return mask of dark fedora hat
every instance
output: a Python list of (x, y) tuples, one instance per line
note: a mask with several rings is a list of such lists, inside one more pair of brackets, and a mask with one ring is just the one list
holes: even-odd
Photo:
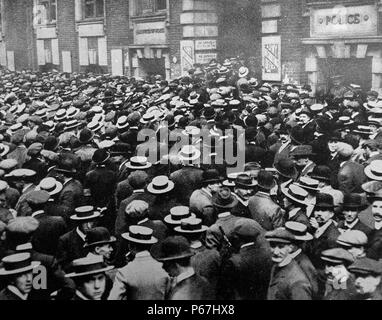
[(69, 277), (71, 278), (75, 277), (79, 277), (102, 273), (112, 270), (115, 266), (108, 266), (104, 261), (103, 256), (97, 255), (88, 256), (83, 258), (77, 259), (72, 262), (72, 266), (73, 272), (65, 275), (65, 277)]
[(318, 193), (316, 197), (316, 200), (315, 209), (334, 209), (334, 203), (333, 196), (329, 194), (323, 193)]
[(238, 202), (237, 198), (233, 195), (228, 187), (223, 187), (213, 196), (212, 201), (213, 205), (219, 208), (223, 208), (230, 209), (234, 208), (237, 204)]
[(273, 176), (272, 172), (271, 172), (264, 170), (260, 170), (260, 173), (259, 171), (257, 179), (258, 183), (258, 187), (263, 188), (261, 189), (269, 190), (273, 189), (276, 185), (276, 182)]
[(330, 182), (332, 173), (330, 168), (328, 166), (320, 165), (321, 166), (316, 166), (310, 174), (309, 173), (310, 178), (322, 181)]
[(94, 153), (92, 159), (92, 161), (96, 163), (97, 164), (102, 164), (106, 162), (110, 157), (110, 153), (105, 149), (97, 149)]
[(151, 249), (151, 253), (153, 257), (157, 260), (162, 262), (166, 261), (170, 261), (182, 259), (190, 257), (195, 254), (191, 249), (189, 241), (185, 237), (181, 236), (173, 236), (167, 238), (161, 242), (155, 245)]
[(235, 187), (245, 189), (253, 189), (257, 184), (258, 183), (254, 183), (252, 178), (249, 175), (245, 174), (239, 174), (236, 178), (235, 183)]
[(290, 179), (294, 179), (297, 177), (298, 173), (297, 169), (294, 163), (291, 159), (286, 158), (284, 159), (280, 159), (276, 164), (275, 162), (274, 167), (280, 175), (286, 178)]
[(107, 228), (101, 227), (96, 227), (89, 230), (86, 234), (86, 243), (84, 244), (84, 248), (89, 247), (112, 243), (116, 242), (116, 238), (115, 237), (110, 235), (110, 233)]
[(360, 210), (365, 207), (365, 203), (363, 203), (361, 195), (353, 193), (349, 194), (345, 194), (344, 196), (343, 205), (343, 210), (356, 210), (356, 211)]
[(205, 170), (202, 175), (203, 180), (203, 184), (210, 184), (222, 182), (222, 177), (220, 177), (219, 172), (215, 169), (207, 169), (209, 170)]

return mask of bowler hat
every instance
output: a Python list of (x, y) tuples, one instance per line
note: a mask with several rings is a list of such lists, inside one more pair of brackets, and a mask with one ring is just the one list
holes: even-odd
[(79, 142), (83, 144), (85, 144), (89, 143), (93, 140), (94, 136), (95, 135), (93, 131), (87, 128), (83, 128), (85, 129), (82, 129), (79, 135)]
[(209, 170), (205, 170), (202, 175), (203, 180), (203, 184), (210, 184), (222, 182), (222, 178), (219, 176), (219, 172), (215, 169), (207, 169)]
[(92, 161), (96, 163), (97, 164), (102, 164), (106, 162), (110, 157), (110, 153), (105, 149), (97, 149), (94, 153), (92, 159)]
[(329, 167), (328, 166), (324, 166), (320, 165), (322, 166), (316, 166), (313, 170), (309, 175), (312, 179), (316, 179), (316, 180), (329, 182), (331, 179), (331, 175), (332, 173)]
[(348, 193), (344, 195), (343, 206), (343, 210), (359, 210), (365, 206), (362, 202), (362, 198), (361, 195), (354, 193), (348, 194)]
[(212, 201), (213, 205), (219, 208), (226, 209), (230, 209), (234, 208), (237, 204), (238, 202), (237, 198), (233, 195), (228, 187), (222, 187), (217, 193), (213, 195)]
[(92, 255), (83, 258), (77, 259), (72, 262), (72, 268), (73, 272), (65, 275), (65, 277), (71, 277), (69, 278), (79, 277), (90, 276), (88, 275), (103, 273), (112, 270), (115, 266), (108, 266), (104, 261), (103, 256), (99, 255)]
[(32, 270), (39, 266), (41, 263), (37, 261), (32, 261), (30, 253), (18, 253), (6, 256), (2, 260), (2, 268), (0, 268), (0, 276), (14, 275), (27, 272)]
[(285, 158), (286, 159), (283, 158), (278, 161), (278, 162), (274, 164), (274, 167), (280, 175), (286, 178), (290, 179), (294, 179), (297, 177), (298, 173), (298, 172), (293, 161), (291, 159)]
[(334, 208), (334, 203), (333, 196), (329, 194), (323, 193), (318, 193), (316, 197), (316, 200), (315, 209), (326, 209), (333, 210)]
[(189, 241), (185, 237), (181, 236), (173, 236), (167, 238), (161, 242), (155, 245), (151, 249), (151, 253), (153, 257), (157, 260), (162, 262), (167, 261), (172, 261), (192, 257), (195, 253), (191, 249)]

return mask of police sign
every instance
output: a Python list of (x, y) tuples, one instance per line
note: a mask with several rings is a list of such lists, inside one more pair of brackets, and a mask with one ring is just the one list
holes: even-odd
[(336, 36), (334, 37), (345, 36), (353, 37), (358, 36), (370, 36), (377, 35), (378, 12), (376, 7), (372, 5), (365, 5), (363, 6), (358, 6), (350, 7), (338, 6), (331, 8), (312, 10), (311, 21), (311, 37), (327, 37)]

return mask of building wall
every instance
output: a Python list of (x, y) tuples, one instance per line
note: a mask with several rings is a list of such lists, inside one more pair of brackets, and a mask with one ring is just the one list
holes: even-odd
[(28, 0), (4, 0), (4, 11), (5, 15), (4, 20), (4, 40), (6, 44), (7, 58), (8, 68), (13, 69), (13, 65), (17, 70), (26, 69), (31, 69), (34, 67), (33, 40), (33, 30), (31, 26), (32, 18), (33, 2)]

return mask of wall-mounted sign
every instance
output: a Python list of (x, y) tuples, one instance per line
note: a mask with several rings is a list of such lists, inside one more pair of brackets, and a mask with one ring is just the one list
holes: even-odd
[(180, 41), (181, 64), (181, 74), (184, 75), (192, 68), (195, 60), (194, 51), (194, 41), (190, 40), (182, 40), (184, 41)]
[(217, 53), (198, 53), (196, 54), (195, 55), (195, 62), (198, 64), (209, 64), (211, 60), (216, 59), (217, 59)]
[(215, 40), (196, 40), (195, 43), (195, 50), (213, 50), (217, 49), (217, 41)]
[(333, 8), (313, 10), (311, 17), (311, 37), (316, 37), (347, 36), (351, 37), (358, 36), (370, 36), (377, 35), (378, 13), (376, 6), (372, 5), (365, 5), (363, 6), (356, 6), (350, 7), (338, 6)]
[(134, 39), (135, 44), (166, 44), (166, 34), (165, 21), (160, 22), (140, 23), (135, 24), (134, 33)]
[(263, 37), (262, 40), (262, 80), (271, 81), (281, 81), (281, 36), (271, 36), (269, 37)]

